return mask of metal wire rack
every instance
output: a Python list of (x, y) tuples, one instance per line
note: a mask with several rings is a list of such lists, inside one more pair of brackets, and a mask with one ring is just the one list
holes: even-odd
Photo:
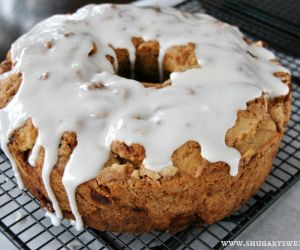
[[(257, 38), (269, 41), (280, 62), (291, 70), (294, 76), (292, 116), (273, 166), (272, 172), (264, 184), (254, 197), (247, 202), (239, 211), (227, 218), (212, 225), (205, 225), (200, 228), (191, 226), (184, 231), (176, 234), (172, 234), (168, 232), (155, 232), (144, 234), (124, 234), (109, 232), (100, 232), (87, 228), (78, 232), (67, 222), (63, 222), (60, 227), (54, 227), (44, 216), (44, 211), (40, 206), (37, 200), (28, 192), (19, 190), (9, 162), (4, 153), (0, 150), (0, 230), (16, 247), (24, 249), (142, 249), (223, 249), (221, 241), (232, 240), (259, 216), (265, 210), (296, 182), (300, 179), (300, 83), (299, 78), (300, 58), (294, 57), (296, 53), (289, 55), (274, 49), (284, 47), (278, 41), (273, 43), (272, 37), (269, 29), (264, 29), (261, 25), (258, 29), (253, 29), (260, 19), (264, 19), (263, 26), (268, 25), (275, 17), (277, 25), (288, 25), (300, 34), (299, 27), (294, 25), (295, 20), (280, 16), (268, 15), (269, 8), (256, 4), (260, 1), (249, 0), (246, 7), (243, 1), (234, 1), (237, 5), (233, 5), (233, 1), (224, 1), (228, 4), (218, 5), (218, 1), (187, 1), (176, 7), (193, 12), (206, 11), (223, 20), (239, 25), (247, 32)], [(240, 5), (244, 6), (235, 16), (229, 11)], [(245, 18), (241, 12), (243, 10), (249, 12)], [(289, 51), (295, 50), (299, 43), (291, 47)], [(292, 39), (285, 42), (291, 43), (296, 36)], [(248, 19), (249, 15), (253, 19)]]

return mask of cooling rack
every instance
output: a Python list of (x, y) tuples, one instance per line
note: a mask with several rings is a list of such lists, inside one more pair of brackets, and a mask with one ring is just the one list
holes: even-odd
[[(212, 225), (205, 225), (200, 228), (191, 226), (184, 231), (176, 234), (172, 234), (168, 232), (153, 232), (145, 234), (124, 234), (109, 232), (100, 232), (87, 228), (78, 232), (65, 220), (59, 228), (52, 226), (49, 219), (44, 217), (44, 211), (39, 205), (38, 201), (29, 193), (19, 190), (10, 164), (4, 153), (0, 150), (0, 231), (18, 248), (27, 249), (130, 249), (138, 250), (146, 249), (223, 249), (221, 241), (233, 240), (264, 211), (300, 179), (300, 83), (299, 78), (300, 74), (299, 41), (299, 18), (292, 16), (291, 12), (283, 14), (277, 9), (280, 8), (279, 1), (272, 1), (272, 11), (261, 1), (250, 0), (246, 1), (204, 1), (187, 1), (177, 6), (178, 8), (192, 12), (207, 12), (223, 20), (239, 26), (252, 37), (268, 41), (270, 46), (282, 64), (290, 69), (293, 75), (293, 98), (292, 115), (269, 177), (254, 197), (249, 200), (239, 211), (227, 218)], [(286, 0), (294, 13), (299, 13), (300, 5), (295, 5), (296, 1)]]

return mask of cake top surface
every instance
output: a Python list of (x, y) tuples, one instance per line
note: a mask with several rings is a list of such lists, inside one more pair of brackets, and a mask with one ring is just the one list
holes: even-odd
[[(0, 76), (4, 79), (7, 75), (17, 72), (22, 72), (22, 83), (18, 92), (8, 105), (1, 112), (1, 145), (8, 156), (7, 144), (10, 133), (30, 118), (38, 129), (38, 137), (31, 154), (29, 162), (34, 166), (37, 155), (41, 146), (45, 148), (45, 158), (43, 168), (43, 180), (58, 219), (63, 217), (50, 185), (50, 173), (57, 160), (57, 151), (62, 134), (66, 131), (76, 131), (78, 144), (72, 154), (64, 172), (63, 181), (78, 228), (82, 226), (75, 199), (75, 191), (77, 186), (95, 177), (108, 158), (111, 143), (116, 140), (127, 144), (138, 143), (145, 147), (146, 157), (143, 163), (147, 168), (158, 172), (172, 164), (171, 156), (175, 149), (190, 139), (200, 143), (202, 156), (209, 161), (214, 162), (222, 161), (228, 164), (232, 175), (237, 174), (240, 157), (238, 150), (225, 146), (225, 135), (228, 129), (234, 125), (238, 110), (245, 109), (247, 102), (264, 95), (272, 98), (288, 94), (289, 88), (274, 76), (274, 72), (288, 72), (282, 67), (270, 62), (275, 57), (269, 50), (246, 43), (241, 32), (236, 28), (204, 14), (191, 14), (179, 12), (173, 9), (140, 8), (132, 5), (86, 5), (71, 15), (56, 15), (38, 24), (26, 34), (19, 38), (12, 46), (12, 59), (15, 65), (11, 71)], [(145, 41), (158, 40), (160, 48), (159, 57), (160, 73), (165, 51), (175, 45), (184, 45), (192, 41), (196, 46), (195, 52), (200, 68), (189, 69), (183, 72), (174, 72), (170, 74), (171, 85), (163, 89), (145, 88), (140, 82), (118, 76), (114, 71), (118, 67), (114, 48), (127, 48), (132, 66), (135, 59), (135, 48), (132, 42), (132, 37), (142, 37)], [(113, 66), (106, 58), (107, 54), (115, 58)], [(98, 49), (92, 56), (89, 55), (94, 46)], [(101, 88), (91, 88), (97, 83)]]

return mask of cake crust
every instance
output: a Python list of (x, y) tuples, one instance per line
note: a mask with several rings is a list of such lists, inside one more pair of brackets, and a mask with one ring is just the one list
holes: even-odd
[[(183, 229), (191, 223), (212, 223), (225, 217), (238, 209), (256, 192), (267, 177), (272, 167), (272, 161), (277, 151), (290, 115), (291, 105), (291, 93), (271, 100), (263, 97), (248, 102), (246, 110), (240, 110), (237, 114), (237, 118), (234, 126), (228, 130), (225, 138), (227, 146), (236, 148), (240, 153), (241, 157), (238, 175), (233, 177), (229, 173), (229, 166), (222, 162), (212, 163), (201, 157), (201, 146), (196, 141), (188, 141), (175, 150), (172, 156), (173, 165), (166, 168), (160, 173), (149, 170), (142, 165), (145, 156), (145, 151), (142, 145), (136, 144), (129, 145), (116, 141), (112, 143), (110, 156), (105, 165), (95, 178), (79, 186), (76, 191), (76, 199), (81, 216), (85, 225), (103, 231), (134, 232), (145, 232), (153, 230), (163, 230), (178, 231)], [(40, 150), (35, 167), (29, 165), (28, 159), (38, 134), (38, 130), (30, 119), (22, 126), (11, 133), (9, 140), (8, 147), (11, 154), (16, 162), (25, 186), (39, 201), (47, 210), (54, 211), (41, 177), (44, 157), (44, 149)], [(74, 219), (62, 181), (64, 170), (69, 158), (77, 144), (76, 133), (67, 131), (62, 135), (58, 151), (58, 160), (51, 174), (51, 186), (61, 208), (65, 218)], [(155, 84), (159, 88), (168, 86), (168, 75), (174, 71), (180, 71), (199, 66), (193, 53), (194, 47), (192, 43), (185, 45), (172, 47), (167, 51), (164, 61), (164, 84)], [(147, 42), (137, 38), (133, 39), (136, 49), (138, 65), (138, 70), (144, 74), (139, 77), (150, 79), (150, 82), (144, 83), (145, 87), (152, 87), (154, 83), (158, 81), (158, 69), (154, 61), (157, 61), (157, 42), (153, 41)], [(21, 84), (22, 76), (21, 72), (0, 80), (0, 107), (3, 108), (13, 98)], [(118, 74), (127, 77), (130, 69), (127, 49), (115, 49), (119, 65)], [(0, 73), (5, 73), (11, 69), (12, 65), (9, 54), (7, 60), (0, 65)], [(278, 73), (274, 74), (291, 88), (290, 75), (286, 73)]]

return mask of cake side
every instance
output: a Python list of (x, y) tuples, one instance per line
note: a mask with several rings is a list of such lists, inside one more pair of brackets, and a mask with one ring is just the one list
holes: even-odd
[[(77, 188), (76, 197), (77, 203), (85, 225), (101, 230), (105, 230), (125, 232), (144, 232), (156, 229), (161, 230), (180, 230), (192, 222), (212, 223), (223, 218), (236, 210), (254, 194), (268, 175), (272, 165), (272, 161), (278, 149), (282, 133), (275, 129), (275, 123), (270, 121), (261, 121), (261, 126), (256, 130), (254, 138), (245, 144), (237, 139), (236, 144), (240, 143), (241, 149), (246, 150), (242, 157), (238, 176), (230, 176), (228, 166), (223, 163), (210, 163), (201, 157), (199, 144), (191, 141), (178, 148), (173, 155), (174, 168), (161, 175), (138, 167), (131, 162), (113, 153), (106, 165), (100, 172), (96, 178), (81, 185)], [(51, 204), (41, 178), (41, 171), (43, 159), (43, 150), (39, 155), (37, 166), (33, 167), (26, 163), (26, 158), (34, 140), (29, 144), (28, 139), (37, 132), (29, 121), (27, 126), (15, 132), (9, 147), (12, 154), (17, 161), (22, 178), (26, 187), (48, 210), (53, 211)], [(61, 180), (66, 162), (76, 144), (76, 136), (71, 133), (66, 133), (62, 139), (59, 151), (59, 159), (51, 175), (51, 184), (65, 217), (71, 219), (73, 218)], [(137, 157), (135, 150), (122, 147), (119, 151), (132, 157)], [(242, 135), (248, 137), (249, 133)]]

